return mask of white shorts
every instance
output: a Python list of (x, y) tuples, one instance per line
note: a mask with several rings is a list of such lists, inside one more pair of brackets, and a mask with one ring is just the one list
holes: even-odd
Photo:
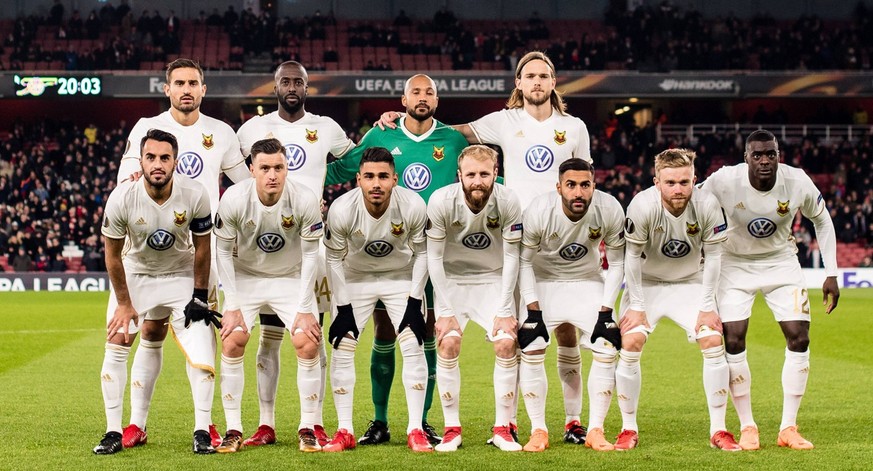
[(741, 321), (749, 318), (754, 300), (758, 290), (762, 293), (777, 322), (790, 321), (811, 321), (810, 308), (805, 280), (799, 264), (795, 259), (791, 259), (770, 264), (752, 263), (723, 259), (717, 298), (718, 302), (718, 311), (723, 322)]
[(411, 287), (411, 280), (397, 280), (392, 278), (388, 279), (378, 276), (374, 276), (367, 280), (346, 283), (347, 291), (354, 313), (356, 324), (360, 334), (362, 333), (375, 308), (377, 301), (382, 301), (396, 332), (404, 316)]
[[(218, 308), (218, 292), (219, 286), (217, 270), (213, 264), (210, 271), (207, 300), (211, 309), (221, 312)], [(168, 309), (156, 305), (157, 312), (151, 312), (152, 308), (141, 310), (137, 308), (137, 312), (146, 319), (153, 320), (163, 319), (169, 316), (170, 312)], [(109, 298), (106, 313), (107, 323), (113, 316), (118, 304), (115, 292), (113, 287), (110, 282)], [(187, 276), (191, 278), (190, 288), (184, 305), (192, 298), (193, 292), (193, 274), (189, 273), (186, 275), (177, 275), (180, 276)], [(130, 330), (131, 333), (139, 332), (139, 328), (135, 326), (131, 321)], [(128, 283), (128, 290), (132, 291), (129, 281)], [(167, 289), (162, 286), (161, 290)], [(131, 298), (133, 296), (131, 291)]]
[[(146, 320), (160, 320), (169, 318), (170, 331), (189, 363), (194, 367), (215, 373), (216, 342), (215, 331), (212, 325), (201, 321), (193, 323), (186, 329), (185, 325), (184, 308), (192, 298), (194, 282), (192, 273), (160, 276), (127, 274), (127, 284), (133, 306), (139, 315), (139, 322)], [(110, 298), (111, 314), (107, 314), (107, 324), (114, 313), (117, 302), (110, 282), (111, 293)], [(138, 333), (140, 329), (131, 322), (129, 333)]]
[[(603, 288), (603, 281), (589, 281), (545, 281), (536, 283), (536, 292), (543, 315), (543, 319), (550, 334), (560, 325), (565, 323), (570, 324), (581, 330), (580, 341), (581, 345), (590, 350), (606, 354), (615, 354), (615, 349), (611, 347), (595, 346), (591, 344), (590, 337), (597, 320), (599, 311), (602, 306)], [(524, 350), (530, 351), (543, 349), (550, 345), (539, 337)], [(519, 319), (527, 319), (527, 307), (519, 307)]]
[[(266, 278), (237, 274), (236, 280), (237, 290), (240, 307), (247, 329), (251, 333), (259, 313), (269, 312), (275, 314), (285, 325), (287, 330), (291, 328), (298, 312), (301, 280), (297, 278), (280, 277), (276, 278)], [(317, 317), (318, 313), (311, 313)]]
[[(485, 330), (489, 341), (495, 341), (492, 334), (494, 321), (501, 304), (501, 281), (497, 280), (488, 282), (459, 280), (448, 279), (446, 295), (448, 299), (443, 301), (437, 300), (450, 306), (456, 317), (462, 331), (465, 329), (468, 321), (472, 320)], [(511, 305), (510, 310), (514, 313), (515, 307)]]
[[(689, 342), (696, 342), (697, 334), (695, 330), (702, 298), (702, 284), (698, 282), (690, 282), (672, 283), (643, 281), (643, 293), (646, 309), (646, 318), (651, 328), (648, 329), (641, 327), (630, 332), (638, 331), (647, 335), (654, 331), (658, 323), (662, 318), (666, 317), (672, 320), (685, 331)], [(622, 318), (630, 305), (629, 294), (626, 289), (622, 296), (620, 308)]]

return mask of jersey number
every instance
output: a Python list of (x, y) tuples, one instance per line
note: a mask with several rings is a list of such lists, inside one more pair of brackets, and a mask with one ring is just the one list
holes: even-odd
[(316, 280), (314, 287), (314, 292), (317, 298), (317, 303), (322, 303), (322, 296), (326, 297), (326, 302), (330, 303), (331, 299), (331, 292), (328, 284), (328, 280), (326, 276), (320, 281)]
[(802, 289), (794, 289), (794, 312), (809, 315), (810, 313), (810, 306), (808, 298), (808, 292), (806, 288)]

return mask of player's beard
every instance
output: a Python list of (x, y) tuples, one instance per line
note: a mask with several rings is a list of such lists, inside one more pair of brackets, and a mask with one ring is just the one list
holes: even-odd
[(528, 103), (534, 106), (538, 106), (542, 105), (546, 103), (550, 100), (550, 94), (543, 93), (542, 97), (536, 98), (531, 94), (524, 94), (524, 100)]
[(287, 113), (292, 115), (297, 113), (304, 107), (306, 96), (294, 95), (298, 98), (297, 103), (293, 105), (288, 103), (285, 98), (293, 94), (289, 94), (282, 97), (279, 101), (280, 105)]
[(664, 204), (673, 211), (670, 211), (675, 214), (680, 214), (684, 211), (688, 204), (690, 200), (690, 196), (686, 198), (667, 198), (663, 200)]
[[(563, 198), (564, 206), (569, 213), (580, 218), (586, 214), (590, 204), (590, 200), (583, 198), (571, 199)], [(576, 202), (581, 202), (583, 206), (581, 209), (576, 209), (572, 204)]]
[(200, 104), (195, 97), (188, 95), (191, 99), (191, 103), (183, 103), (182, 100), (183, 96), (179, 98), (178, 101), (174, 107), (179, 111), (186, 113), (191, 113), (199, 108)]
[(143, 176), (146, 180), (148, 184), (152, 187), (156, 189), (161, 189), (167, 185), (171, 181), (172, 173), (168, 174), (165, 174), (163, 179), (159, 181), (153, 180), (150, 173), (145, 173)]
[(420, 122), (424, 122), (433, 116), (435, 112), (435, 108), (427, 107), (426, 111), (422, 113), (418, 112), (418, 106), (415, 107), (407, 108), (407, 115)]
[[(463, 188), (465, 199), (469, 205), (473, 206), (473, 209), (478, 210), (482, 209), (488, 201), (493, 191), (493, 182), (490, 187), (486, 187), (483, 185), (479, 185), (470, 188), (464, 187)], [(481, 190), (481, 193), (473, 193), (477, 190)]]

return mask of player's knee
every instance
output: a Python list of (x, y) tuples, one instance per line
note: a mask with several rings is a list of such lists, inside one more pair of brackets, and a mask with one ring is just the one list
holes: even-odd
[(435, 316), (434, 311), (431, 307), (427, 309), (427, 314), (425, 326), (425, 337), (431, 339), (435, 337)]
[(786, 339), (787, 345), (788, 350), (795, 352), (806, 352), (808, 349), (810, 341), (809, 339), (808, 332), (802, 332)]
[(557, 327), (554, 332), (555, 337), (559, 346), (566, 347), (577, 347), (577, 334), (575, 326), (565, 322)]
[(702, 335), (698, 335), (697, 341), (701, 349), (702, 350), (719, 347), (722, 345), (722, 337), (718, 333), (713, 331), (708, 331), (711, 333)]
[(165, 340), (168, 330), (167, 318), (162, 320), (145, 320), (141, 323), (140, 330), (143, 339), (151, 341), (161, 341)]
[(312, 359), (318, 357), (319, 353), (318, 348), (318, 344), (310, 339), (306, 334), (301, 332), (292, 336), (292, 342), (295, 348), (298, 357), (306, 359)]
[(522, 354), (525, 355), (541, 355), (545, 354), (545, 349), (537, 349), (535, 350), (522, 350)]
[(517, 352), (516, 347), (516, 343), (512, 340), (504, 339), (500, 339), (502, 340), (497, 340), (493, 343), (496, 356), (502, 358), (511, 358), (516, 356)]
[(622, 349), (633, 352), (641, 352), (646, 342), (647, 338), (646, 334), (638, 333), (630, 333), (622, 336)]
[(248, 333), (240, 331), (234, 331), (226, 338), (222, 340), (222, 354), (228, 357), (236, 358), (244, 355), (246, 345), (250, 336)]
[(438, 355), (444, 358), (449, 359), (457, 358), (459, 356), (461, 347), (461, 337), (451, 336), (446, 336), (439, 342), (438, 349)]
[(738, 354), (743, 352), (746, 348), (746, 344), (745, 339), (738, 336), (725, 333), (724, 339), (725, 345), (725, 350), (730, 354)]

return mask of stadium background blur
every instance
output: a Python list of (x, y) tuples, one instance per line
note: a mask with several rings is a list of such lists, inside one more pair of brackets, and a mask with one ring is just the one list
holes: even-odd
[[(5, 271), (105, 271), (100, 226), (104, 201), (115, 185), (117, 167), (130, 128), (140, 117), (156, 115), (167, 108), (168, 100), (150, 84), (149, 92), (115, 91), (94, 97), (20, 94), (22, 77), (94, 77), (133, 81), (138, 77), (161, 78), (164, 64), (180, 56), (198, 60), (206, 70), (206, 86), (220, 78), (241, 83), (240, 91), (216, 96), (208, 90), (201, 110), (238, 128), (247, 118), (275, 110), (268, 74), (283, 60), (301, 60), (315, 83), (335, 84), (347, 77), (378, 84), (362, 90), (311, 86), (306, 110), (335, 118), (356, 142), (382, 111), (400, 109), (398, 90), (379, 89), (380, 79), (401, 80), (418, 71), (453, 78), (511, 78), (517, 59), (533, 48), (547, 52), (558, 68), (559, 90), (564, 90), (570, 113), (584, 119), (589, 129), (599, 188), (616, 196), (626, 206), (635, 193), (651, 185), (652, 156), (667, 147), (690, 147), (698, 153), (698, 179), (723, 165), (741, 162), (744, 135), (760, 126), (778, 134), (784, 162), (804, 168), (823, 192), (838, 232), (840, 267), (872, 266), (873, 249), (873, 135), (867, 112), (873, 112), (873, 88), (851, 84), (873, 82), (873, 9), (853, 1), (654, 2), (637, 0), (576, 2), (555, 0), (536, 4), (540, 10), (531, 12), (529, 3), (510, 0), (405, 4), (393, 2), (310, 1), (212, 2), (190, 0), (112, 1), (15, 1), (0, 13), (0, 268)], [(436, 118), (448, 123), (465, 123), (502, 107), (510, 89), (497, 93), (457, 90), (442, 94)], [(820, 256), (811, 225), (797, 216), (795, 230), (802, 267), (820, 267)], [(805, 86), (769, 93), (748, 93), (730, 83), (727, 91), (717, 88), (734, 77), (788, 84), (806, 80)], [(620, 84), (653, 77), (663, 85), (658, 93), (621, 89)], [(662, 84), (678, 74), (705, 82), (696, 89), (668, 88)], [(350, 188), (348, 184), (325, 189), (327, 203)], [(605, 92), (592, 88), (594, 80), (614, 86)]]

